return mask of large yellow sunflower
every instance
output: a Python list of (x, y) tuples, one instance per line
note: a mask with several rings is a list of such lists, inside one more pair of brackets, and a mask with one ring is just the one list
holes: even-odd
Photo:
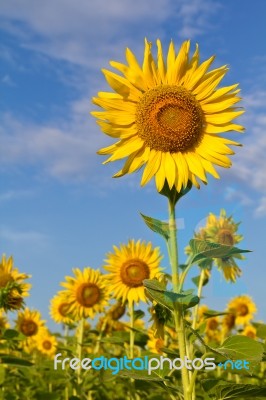
[(75, 277), (67, 276), (66, 281), (60, 284), (67, 289), (63, 291), (69, 305), (69, 312), (75, 319), (86, 318), (88, 317), (93, 318), (96, 313), (102, 312), (104, 307), (108, 304), (109, 292), (105, 279), (99, 270), (94, 270), (88, 267), (87, 267), (82, 270), (74, 267), (73, 272)]
[(2, 307), (6, 310), (17, 310), (23, 307), (23, 298), (29, 295), (28, 291), (31, 287), (30, 283), (25, 283), (24, 280), (30, 278), (30, 275), (24, 273), (20, 273), (18, 269), (14, 268), (12, 256), (7, 259), (5, 255), (3, 255), (0, 264), (0, 292), (2, 293), (1, 298), (0, 308)]
[(41, 318), (41, 314), (36, 310), (31, 310), (27, 308), (21, 312), (18, 312), (18, 317), (16, 321), (16, 326), (19, 331), (28, 338), (30, 338), (37, 335), (40, 329), (44, 328), (44, 322)]
[(254, 315), (257, 311), (256, 305), (250, 297), (246, 295), (242, 295), (234, 298), (228, 303), (228, 310), (235, 315), (235, 324), (238, 325), (245, 325), (249, 323), (253, 318)]
[(159, 276), (161, 270), (159, 266), (162, 258), (158, 246), (157, 248), (153, 248), (151, 243), (141, 242), (139, 239), (136, 243), (134, 240), (129, 240), (128, 244), (122, 244), (119, 248), (113, 245), (114, 252), (107, 254), (105, 269), (110, 272), (107, 276), (109, 280), (110, 289), (116, 299), (121, 299), (123, 304), (127, 299), (130, 305), (134, 302), (138, 302), (141, 300), (145, 302), (146, 298), (144, 292), (143, 279), (152, 279)]
[(50, 301), (50, 314), (53, 320), (57, 323), (67, 324), (71, 324), (74, 322), (73, 319), (70, 314), (69, 309), (69, 304), (67, 300), (65, 295), (63, 295), (61, 291)]
[(154, 177), (159, 193), (167, 180), (170, 189), (175, 186), (178, 191), (187, 186), (189, 181), (199, 188), (198, 179), (207, 184), (206, 171), (216, 178), (220, 178), (213, 165), (227, 168), (232, 165), (228, 155), (235, 154), (227, 145), (239, 145), (237, 142), (224, 138), (219, 134), (230, 131), (243, 132), (244, 128), (232, 121), (245, 111), (237, 109), (235, 105), (240, 101), (238, 84), (217, 88), (228, 70), (227, 65), (208, 71), (214, 60), (214, 55), (200, 64), (198, 45), (191, 58), (189, 57), (190, 41), (184, 41), (176, 54), (173, 41), (170, 44), (165, 62), (161, 42), (157, 39), (157, 63), (154, 59), (151, 50), (151, 44), (146, 40), (142, 67), (128, 47), (125, 54), (128, 65), (112, 61), (110, 63), (112, 67), (118, 70), (120, 75), (105, 69), (101, 70), (114, 92), (99, 92), (97, 97), (93, 97), (93, 103), (101, 107), (104, 111), (93, 111), (92, 115), (98, 119), (98, 123), (104, 133), (118, 140), (116, 143), (100, 150), (98, 154), (111, 155), (104, 163), (126, 158), (124, 166), (114, 177), (119, 177), (137, 170), (145, 165), (140, 185), (144, 185)]

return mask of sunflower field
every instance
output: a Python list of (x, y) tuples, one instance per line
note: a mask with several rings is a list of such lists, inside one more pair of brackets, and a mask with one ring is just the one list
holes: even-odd
[[(229, 299), (223, 310), (215, 310), (205, 304), (204, 290), (210, 281), (213, 269), (218, 269), (224, 280), (233, 283), (241, 276), (241, 262), (249, 251), (239, 247), (243, 237), (239, 231), (239, 223), (223, 209), (218, 216), (209, 212), (205, 225), (195, 232), (184, 250), (187, 258), (185, 264), (180, 264), (176, 210), (180, 202), (184, 202), (192, 188), (203, 190), (199, 185), (208, 183), (208, 174), (220, 178), (215, 167), (229, 168), (232, 164), (229, 155), (235, 154), (230, 146), (240, 146), (240, 143), (224, 138), (223, 134), (230, 131), (243, 132), (244, 127), (234, 122), (244, 111), (237, 106), (240, 101), (238, 84), (219, 86), (228, 70), (227, 66), (211, 69), (214, 56), (200, 63), (199, 46), (195, 48), (190, 57), (190, 41), (183, 42), (178, 52), (171, 41), (165, 58), (161, 42), (157, 40), (157, 59), (153, 56), (151, 43), (145, 40), (143, 63), (139, 64), (131, 49), (126, 50), (127, 65), (112, 60), (110, 64), (119, 74), (104, 69), (103, 73), (112, 91), (99, 93), (92, 100), (101, 110), (91, 111), (102, 131), (117, 141), (113, 144), (100, 150), (98, 154), (110, 156), (104, 163), (126, 159), (116, 178), (142, 169), (141, 186), (155, 178), (155, 195), (163, 195), (168, 205), (168, 222), (141, 214), (144, 223), (165, 241), (169, 260), (169, 269), (162, 266), (163, 251), (149, 242), (132, 238), (127, 243), (114, 244), (112, 251), (103, 254), (104, 263), (100, 271), (87, 266), (72, 269), (72, 275), (63, 277), (58, 291), (50, 301), (50, 316), (58, 326), (57, 332), (51, 332), (38, 310), (27, 307), (27, 298), (31, 290), (30, 275), (18, 269), (12, 256), (2, 255), (0, 266), (0, 400), (141, 400), (179, 399), (190, 400), (210, 399), (214, 400), (266, 398), (266, 326), (263, 321), (256, 321), (257, 306), (247, 293)], [(191, 282), (191, 270), (195, 274)]]

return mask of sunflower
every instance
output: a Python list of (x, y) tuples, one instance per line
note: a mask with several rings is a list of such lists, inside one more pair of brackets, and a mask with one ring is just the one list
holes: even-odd
[(51, 358), (53, 357), (56, 351), (57, 346), (57, 342), (56, 338), (52, 335), (50, 334), (48, 330), (44, 328), (45, 329), (41, 329), (37, 336), (35, 338), (36, 346), (37, 348), (41, 353), (46, 355)]
[(105, 279), (99, 270), (94, 270), (89, 267), (87, 267), (82, 270), (74, 267), (73, 272), (75, 277), (67, 276), (66, 281), (60, 284), (67, 289), (61, 293), (65, 296), (69, 305), (69, 312), (75, 319), (86, 318), (88, 317), (93, 318), (96, 313), (102, 312), (104, 307), (108, 304), (109, 292)]
[(222, 324), (223, 330), (227, 335), (233, 328), (234, 330), (236, 319), (236, 315), (234, 313), (228, 312), (222, 319)]
[(37, 335), (40, 329), (44, 327), (44, 321), (41, 320), (41, 316), (38, 310), (31, 310), (27, 308), (21, 312), (18, 312), (18, 317), (16, 321), (16, 326), (19, 331), (28, 338), (30, 338)]
[(64, 295), (60, 292), (55, 296), (54, 296), (50, 303), (50, 314), (52, 318), (55, 322), (60, 324), (61, 323), (68, 325), (73, 323), (74, 322), (69, 312), (69, 305), (67, 300)]
[(149, 350), (153, 353), (158, 354), (163, 354), (162, 348), (164, 347), (164, 340), (161, 338), (156, 338), (154, 337), (152, 332), (150, 332), (149, 335), (149, 339), (147, 342), (147, 346)]
[(253, 316), (257, 311), (256, 305), (250, 297), (246, 295), (242, 295), (234, 298), (228, 304), (228, 310), (235, 315), (235, 324), (238, 325), (245, 325), (249, 323), (249, 321), (253, 319)]
[(150, 242), (129, 240), (128, 244), (122, 244), (119, 248), (113, 245), (114, 252), (107, 254), (105, 269), (111, 273), (107, 275), (111, 290), (115, 298), (122, 301), (124, 303), (127, 299), (131, 306), (133, 302), (146, 301), (143, 282), (144, 279), (152, 279), (159, 276), (161, 270), (159, 266), (162, 258), (160, 254), (159, 248), (153, 248)]
[(7, 259), (5, 255), (3, 255), (0, 264), (0, 302), (0, 308), (4, 308), (4, 310), (17, 310), (23, 307), (24, 302), (23, 298), (29, 295), (28, 291), (31, 287), (31, 285), (23, 281), (31, 276), (24, 273), (20, 273), (18, 269), (13, 267), (13, 260), (12, 256)]
[(237, 142), (221, 137), (221, 133), (231, 131), (243, 132), (243, 126), (231, 122), (242, 114), (244, 110), (239, 110), (234, 106), (242, 99), (236, 94), (240, 93), (237, 84), (216, 89), (228, 70), (226, 65), (212, 70), (208, 70), (215, 59), (214, 55), (201, 64), (197, 45), (193, 56), (189, 58), (190, 41), (183, 42), (177, 55), (172, 40), (169, 46), (166, 63), (164, 59), (161, 42), (157, 39), (157, 64), (154, 59), (151, 50), (152, 45), (145, 38), (145, 46), (143, 63), (141, 67), (131, 50), (127, 48), (125, 54), (128, 65), (111, 61), (111, 66), (119, 71), (122, 75), (103, 69), (102, 71), (108, 83), (115, 92), (100, 92), (92, 99), (93, 103), (101, 107), (104, 111), (95, 111), (91, 114), (98, 119), (98, 123), (104, 133), (118, 140), (116, 143), (100, 150), (98, 154), (111, 155), (104, 163), (127, 158), (123, 167), (114, 177), (119, 177), (137, 170), (145, 165), (140, 185), (145, 185), (154, 177), (159, 193), (167, 180), (170, 189), (174, 186), (179, 193), (182, 187), (186, 188), (190, 180), (197, 187), (199, 187), (198, 179), (207, 184), (206, 172), (219, 179), (219, 176), (213, 165), (227, 168), (232, 165), (228, 155), (235, 154), (227, 145), (239, 145)]
[[(233, 217), (226, 215), (226, 211), (222, 209), (219, 216), (215, 216), (211, 212), (207, 218), (206, 225), (202, 228), (198, 232), (193, 235), (195, 239), (203, 240), (221, 244), (229, 246), (234, 246), (240, 242), (243, 238), (243, 236), (237, 233), (240, 223), (234, 222)], [(236, 259), (241, 260), (245, 258), (240, 254), (235, 254), (234, 256), (219, 258), (214, 258), (214, 263), (222, 272), (224, 276), (227, 281), (235, 282), (237, 277), (240, 277), (242, 273), (236, 262)], [(185, 250), (186, 254), (191, 254), (191, 249), (188, 245)], [(209, 272), (207, 269), (204, 271)]]
[(249, 337), (253, 339), (255, 339), (257, 334), (257, 332), (256, 328), (252, 325), (246, 325), (242, 333), (242, 335)]
[(3, 331), (9, 327), (9, 325), (7, 317), (4, 313), (0, 311), (0, 335), (1, 335)]

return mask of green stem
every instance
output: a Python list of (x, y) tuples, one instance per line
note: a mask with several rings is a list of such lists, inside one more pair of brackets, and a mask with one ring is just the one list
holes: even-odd
[(102, 325), (99, 335), (97, 339), (97, 342), (95, 347), (94, 354), (97, 354), (99, 350), (101, 340), (105, 329), (107, 324), (107, 319), (105, 319)]
[[(172, 270), (172, 278), (173, 288), (174, 292), (178, 293), (179, 285), (178, 260), (177, 232), (175, 210), (175, 203), (169, 199), (169, 257)], [(182, 305), (176, 302), (174, 309), (174, 314), (175, 328), (177, 333), (180, 357), (183, 360), (185, 360), (186, 352), (186, 346), (185, 329), (184, 322)], [(183, 389), (184, 393), (184, 400), (191, 400), (191, 397), (189, 393), (189, 377), (187, 368), (182, 368), (181, 372)]]
[[(77, 346), (77, 358), (80, 360), (82, 360), (82, 348), (83, 344), (84, 326), (84, 320), (83, 317), (80, 321), (78, 329)], [(79, 386), (81, 382), (81, 368), (78, 368), (77, 371), (77, 380)]]
[(131, 306), (129, 306), (130, 322), (130, 348), (129, 355), (130, 359), (133, 359), (134, 357), (134, 341), (135, 337), (134, 326), (134, 303), (133, 301)]
[[(200, 299), (202, 294), (203, 284), (204, 284), (205, 272), (203, 268), (201, 271), (199, 282), (197, 295), (199, 298)], [(195, 306), (193, 315), (192, 328), (195, 329), (196, 329), (199, 306), (199, 303)]]
[[(205, 272), (204, 269), (202, 269), (200, 274), (200, 278), (199, 280), (197, 296), (199, 297), (199, 300), (201, 298), (204, 281), (205, 276)], [(190, 390), (192, 394), (192, 400), (195, 400), (196, 398), (195, 387), (195, 383), (197, 375), (197, 371), (195, 370), (192, 376), (192, 381), (190, 386)], [(195, 331), (197, 325), (198, 313), (200, 300), (199, 302), (195, 307), (193, 311), (193, 318), (192, 323), (192, 327)], [(191, 344), (189, 353), (191, 358), (193, 357), (193, 344)]]

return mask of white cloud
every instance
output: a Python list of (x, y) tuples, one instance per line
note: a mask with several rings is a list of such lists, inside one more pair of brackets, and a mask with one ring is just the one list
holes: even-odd
[[(192, 38), (206, 32), (210, 27), (210, 20), (220, 7), (218, 2), (213, 0), (192, 0), (188, 2), (184, 0), (153, 0), (152, 2), (140, 0), (114, 0), (110, 1), (102, 0), (78, 0), (74, 2), (70, 0), (48, 0), (40, 2), (33, 0), (11, 0), (0, 3), (0, 17), (2, 21), (2, 28), (20, 39), (22, 46), (41, 52), (56, 59), (60, 59), (92, 68), (97, 69), (111, 58), (115, 59), (116, 55), (121, 59), (121, 49), (134, 44), (134, 51), (138, 51), (142, 46), (144, 36), (152, 36), (153, 41), (158, 36), (165, 36), (164, 24), (171, 25), (173, 29), (172, 35)], [(136, 43), (141, 44), (136, 49)]]
[(11, 166), (23, 166), (32, 165), (37, 166), (43, 170), (49, 175), (61, 179), (79, 180), (88, 176), (96, 164), (96, 151), (101, 147), (106, 145), (106, 138), (101, 133), (95, 123), (89, 115), (88, 111), (90, 106), (88, 99), (84, 99), (72, 104), (69, 108), (69, 116), (66, 121), (60, 120), (41, 125), (16, 119), (13, 114), (4, 114), (1, 119), (0, 136), (0, 145), (2, 150), (1, 159), (2, 168), (8, 168)]
[(21, 244), (26, 245), (24, 244), (38, 245), (42, 246), (46, 244), (48, 239), (46, 235), (42, 233), (34, 231), (25, 231), (13, 230), (3, 226), (0, 226), (0, 236), (2, 240), (6, 241), (11, 242), (14, 244)]

